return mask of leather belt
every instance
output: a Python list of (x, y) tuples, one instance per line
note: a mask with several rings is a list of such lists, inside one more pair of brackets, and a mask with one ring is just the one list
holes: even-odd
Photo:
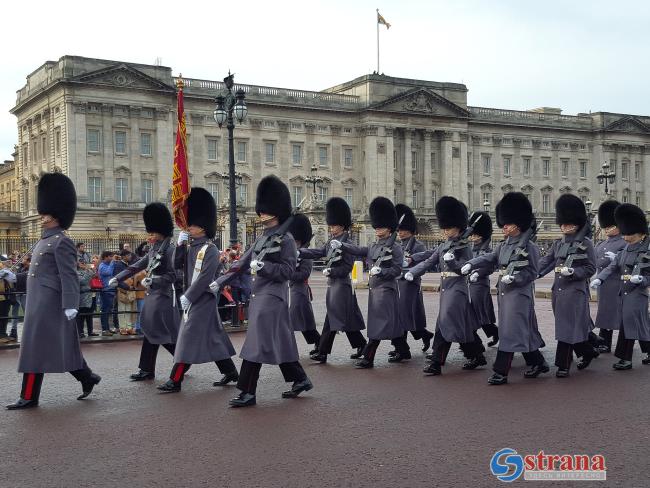
[(440, 274), (442, 278), (455, 277), (456, 277), (463, 276), (459, 274), (454, 272), (441, 272)]
[(632, 275), (621, 275), (621, 281), (630, 281)]
[(561, 271), (564, 267), (565, 266), (558, 266), (560, 267), (555, 267), (554, 270), (555, 273), (560, 273)]

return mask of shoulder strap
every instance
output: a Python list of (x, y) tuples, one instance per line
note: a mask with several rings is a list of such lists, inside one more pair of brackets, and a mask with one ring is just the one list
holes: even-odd
[(199, 277), (202, 267), (206, 251), (210, 244), (205, 244), (199, 251), (195, 262), (191, 284), (194, 284)]

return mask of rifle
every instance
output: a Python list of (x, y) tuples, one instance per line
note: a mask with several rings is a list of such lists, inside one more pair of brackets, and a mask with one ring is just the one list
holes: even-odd
[[(382, 262), (392, 259), (392, 248), (396, 240), (397, 236), (397, 228), (396, 228), (391, 235), (385, 244), (374, 253), (374, 255), (370, 258), (374, 260), (373, 267), (380, 266)], [(398, 223), (397, 227), (402, 223), (405, 216), (403, 214)]]
[(645, 252), (641, 253), (641, 252), (637, 254), (637, 258), (633, 269), (630, 275), (640, 275), (643, 269), (650, 267), (650, 237), (646, 236), (645, 240), (647, 244)]
[(303, 199), (293, 211), (287, 220), (281, 225), (277, 229), (274, 233), (264, 237), (255, 242), (252, 254), (252, 260), (263, 261), (267, 254), (273, 254), (280, 251), (283, 238), (288, 231), (293, 221), (295, 215), (299, 210), (305, 199), (304, 197)]
[(531, 240), (534, 242), (536, 235), (537, 229), (541, 227), (543, 223), (543, 220), (538, 226), (534, 220), (530, 227), (522, 236), (519, 241), (519, 244), (512, 253), (510, 257), (504, 274), (514, 276), (529, 264), (528, 257), (529, 254), (526, 250), (528, 244)]
[(165, 238), (155, 254), (149, 261), (148, 265), (146, 269), (146, 277), (148, 278), (152, 276), (153, 271), (161, 265), (163, 257), (167, 250), (171, 241), (171, 237)]
[[(470, 245), (469, 237), (474, 233), (474, 228), (476, 224), (480, 221), (483, 215), (479, 215), (479, 217), (472, 224), (467, 226), (466, 228), (460, 236), (458, 241), (453, 245), (454, 243), (448, 240), (440, 246), (439, 252), (443, 252), (452, 251), (456, 249), (463, 249)], [(471, 220), (473, 214), (468, 218)]]
[[(580, 260), (587, 259), (587, 254), (583, 252), (588, 248), (582, 242), (590, 231), (591, 229), (591, 222), (586, 222), (576, 235), (573, 241), (567, 246), (560, 250), (560, 256), (564, 255), (566, 258), (564, 266), (568, 268), (571, 268), (575, 260)], [(582, 254), (578, 252), (582, 250)], [(562, 253), (563, 250), (565, 254)]]

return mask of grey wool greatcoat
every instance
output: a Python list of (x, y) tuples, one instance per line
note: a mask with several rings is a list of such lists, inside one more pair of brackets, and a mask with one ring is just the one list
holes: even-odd
[(499, 350), (506, 352), (532, 352), (542, 347), (544, 343), (539, 331), (534, 305), (534, 282), (537, 278), (540, 255), (538, 246), (534, 243), (528, 242), (526, 248), (528, 255), (528, 265), (521, 269), (514, 276), (514, 281), (506, 285), (499, 280), (507, 268), (509, 259), (514, 249), (518, 247), (521, 236), (509, 237), (503, 242), (499, 243), (494, 251), (480, 255), (469, 261), (473, 269), (486, 276), (499, 269), (500, 274), (497, 286), (498, 319), (499, 327)]
[(289, 312), (291, 324), (294, 331), (305, 331), (316, 330), (316, 325), (311, 301), (312, 295), (308, 282), (312, 270), (313, 264), (312, 260), (306, 259), (298, 259), (298, 263), (292, 275), (289, 283), (290, 293), (290, 301)]
[[(422, 292), (421, 287), (421, 278), (417, 277), (411, 282), (404, 279), (404, 275), (414, 264), (411, 260), (408, 265), (402, 269), (402, 273), (398, 281), (400, 322), (403, 331), (414, 331), (426, 329), (426, 318)], [(401, 242), (403, 254), (405, 258), (410, 257), (410, 255), (426, 251), (425, 245), (414, 237), (412, 237)]]
[[(643, 277), (643, 281), (637, 285), (628, 280), (633, 273), (638, 253), (648, 253), (648, 239), (635, 244), (628, 244), (611, 264), (596, 276), (604, 283), (607, 279), (618, 278), (621, 284), (618, 299), (618, 307), (621, 312), (620, 320), (618, 325), (624, 330), (625, 338), (642, 341), (650, 341), (650, 319), (648, 315), (648, 288), (650, 284), (650, 267), (642, 268), (639, 273)], [(617, 306), (612, 302), (611, 307)]]
[(77, 254), (75, 246), (71, 239), (65, 235), (62, 229), (57, 227), (43, 231), (42, 239), (37, 243), (32, 252), (33, 257), (28, 271), (24, 326), (21, 344), (18, 371), (22, 373), (62, 373), (81, 369), (86, 365), (80, 349), (76, 320), (67, 320), (64, 309), (79, 309), (80, 289), (77, 271)]
[[(368, 328), (367, 335), (369, 340), (381, 340), (392, 339), (403, 335), (404, 330), (400, 323), (399, 304), (399, 294), (397, 280), (401, 274), (403, 259), (401, 243), (393, 242), (391, 246), (391, 259), (377, 264), (382, 270), (379, 274), (369, 277), (368, 322)], [(382, 248), (386, 246), (390, 238), (379, 240), (367, 247), (361, 247), (348, 243), (343, 243), (342, 248), (345, 254), (350, 254), (365, 257), (369, 269), (375, 265), (374, 257), (379, 255)]]
[(461, 276), (460, 269), (464, 264), (472, 258), (472, 251), (469, 245), (454, 251), (455, 259), (449, 262), (444, 261), (443, 256), (451, 246), (455, 244), (458, 239), (448, 239), (432, 252), (427, 251), (413, 257), (416, 262), (424, 255), (430, 256), (409, 270), (416, 277), (422, 276), (425, 272), (437, 269), (441, 270), (440, 304), (436, 327), (447, 342), (467, 343), (475, 340), (474, 332), (479, 326), (474, 310), (470, 305), (467, 277)]
[[(173, 284), (176, 279), (176, 272), (174, 268), (174, 245), (170, 243), (166, 249), (158, 267), (151, 272), (153, 280), (151, 287), (146, 290), (140, 321), (144, 335), (151, 344), (175, 344), (177, 339), (180, 325), (180, 309), (174, 306), (174, 299)], [(116, 276), (119, 282), (125, 280), (145, 269), (161, 247), (162, 241), (156, 241), (146, 255)]]
[[(559, 271), (555, 271), (555, 278), (552, 287), (552, 306), (555, 318), (555, 340), (571, 344), (581, 343), (587, 340), (589, 333), (593, 328), (593, 323), (590, 315), (589, 302), (590, 297), (589, 286), (589, 279), (594, 273), (596, 269), (596, 263), (594, 247), (590, 239), (584, 238), (583, 243), (586, 249), (578, 253), (586, 255), (586, 259), (573, 260), (574, 275), (563, 277)], [(561, 256), (561, 248), (573, 241), (574, 236), (565, 236), (554, 242), (546, 255), (540, 259), (539, 268), (539, 277), (543, 276), (564, 266), (566, 258)]]
[[(620, 274), (613, 273), (606, 279), (602, 283), (597, 291), (598, 301), (598, 309), (595, 322), (595, 326), (603, 329), (615, 330), (619, 329), (621, 309), (615, 304), (620, 304), (619, 293), (621, 286)], [(621, 235), (617, 235), (597, 244), (595, 248), (597, 271), (599, 273), (606, 269), (612, 261), (604, 255), (607, 252), (613, 252), (617, 254), (626, 246), (626, 242)]]
[[(217, 309), (218, 301), (217, 296), (210, 290), (209, 285), (217, 276), (221, 266), (219, 252), (216, 246), (205, 237), (192, 240), (188, 251), (186, 246), (178, 246), (175, 250), (174, 261), (177, 269), (182, 269), (183, 261), (186, 261), (186, 269), (188, 287), (184, 294), (191, 304), (187, 318), (182, 320), (175, 351), (174, 358), (175, 363), (194, 364), (199, 364), (227, 359), (236, 354), (229, 337), (223, 328)], [(198, 254), (205, 244), (208, 244), (198, 279), (192, 283), (192, 279)]]
[[(252, 278), (252, 287), (249, 305), (249, 322), (245, 340), (239, 356), (247, 361), (274, 365), (298, 361), (298, 352), (295, 338), (289, 316), (289, 290), (288, 283), (296, 269), (297, 249), (294, 240), (290, 233), (286, 233), (282, 239), (279, 251), (264, 255), (264, 266)], [(225, 285), (239, 273), (249, 270), (255, 243), (230, 270), (218, 280), (220, 285)], [(261, 239), (274, 233), (276, 228), (266, 229)]]
[[(478, 281), (469, 283), (471, 300), (477, 318), (478, 324), (482, 326), (496, 323), (496, 319), (495, 315), (493, 302), (490, 289), (491, 288), (489, 275), (493, 272), (486, 269), (477, 269), (478, 277)], [(473, 258), (492, 253), (489, 240), (474, 245), (472, 250)]]
[[(325, 321), (332, 331), (353, 332), (365, 329), (365, 324), (352, 285), (350, 276), (354, 263), (354, 256), (348, 253), (343, 253), (341, 249), (333, 251), (330, 246), (330, 239), (323, 248), (300, 249), (300, 258), (305, 259), (318, 259), (325, 258), (331, 270), (328, 280), (328, 286), (326, 294), (326, 305), (327, 313)], [(347, 231), (335, 239), (343, 243), (349, 242), (349, 236)]]

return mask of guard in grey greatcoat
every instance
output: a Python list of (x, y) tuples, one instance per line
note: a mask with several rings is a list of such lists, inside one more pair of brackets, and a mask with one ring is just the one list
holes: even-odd
[[(599, 328), (599, 335), (605, 342), (598, 347), (599, 353), (607, 353), (611, 352), (613, 330), (618, 330), (620, 321), (620, 306), (619, 293), (621, 285), (620, 277), (613, 273), (608, 279), (604, 280), (598, 289), (598, 309), (595, 322), (595, 326)], [(602, 272), (615, 259), (616, 255), (627, 245), (615, 223), (614, 212), (620, 204), (617, 200), (607, 200), (601, 204), (598, 210), (598, 217), (600, 228), (606, 234), (607, 239), (597, 244), (595, 248), (597, 273)]]
[[(327, 355), (331, 353), (332, 348), (337, 332), (345, 332), (351, 346), (356, 349), (356, 353), (351, 355), (351, 359), (357, 359), (361, 357), (366, 344), (366, 340), (361, 332), (365, 327), (364, 319), (359, 308), (352, 284), (350, 276), (354, 263), (354, 256), (350, 254), (344, 254), (341, 249), (333, 249), (328, 241), (322, 248), (300, 249), (300, 259), (325, 259), (325, 267), (322, 273), (328, 277), (328, 286), (326, 294), (326, 315), (317, 354), (311, 354), (311, 359), (324, 364), (327, 360)], [(352, 224), (350, 208), (345, 200), (339, 197), (333, 197), (328, 200), (326, 206), (326, 219), (331, 237), (341, 242), (350, 242), (348, 231)]]
[(532, 378), (549, 371), (549, 367), (539, 349), (544, 343), (539, 332), (534, 305), (534, 282), (537, 278), (540, 253), (538, 247), (532, 240), (535, 230), (535, 223), (531, 205), (526, 196), (518, 192), (510, 192), (505, 195), (496, 207), (497, 224), (503, 229), (506, 240), (498, 244), (495, 250), (475, 257), (462, 267), (462, 273), (470, 275), (470, 282), (474, 277), (488, 276), (495, 271), (499, 271), (499, 279), (497, 289), (500, 337), (497, 354), (493, 367), (494, 374), (488, 379), (488, 383), (494, 385), (506, 384), (514, 353), (522, 353), (528, 365), (533, 366), (523, 374), (525, 378)]
[[(312, 259), (303, 259), (298, 257), (297, 264), (289, 283), (290, 293), (290, 302), (289, 311), (291, 323), (293, 330), (302, 333), (308, 344), (314, 344), (314, 348), (309, 354), (317, 353), (320, 340), (320, 335), (317, 330), (312, 305), (312, 293), (308, 281), (312, 271), (313, 263)], [(313, 235), (311, 224), (307, 216), (303, 214), (295, 214), (289, 231), (294, 238), (297, 248), (309, 245)]]
[(296, 268), (297, 250), (294, 239), (288, 231), (291, 224), (291, 200), (288, 187), (274, 175), (262, 179), (258, 185), (256, 199), (256, 211), (265, 228), (263, 234), (228, 272), (211, 285), (212, 290), (217, 290), (228, 283), (235, 276), (250, 269), (253, 274), (252, 291), (249, 309), (249, 323), (245, 341), (240, 354), (243, 360), (237, 385), (240, 395), (229, 402), (232, 407), (244, 407), (256, 404), (256, 389), (262, 364), (278, 364), (286, 382), (293, 382), (291, 390), (282, 393), (282, 398), (295, 398), (302, 392), (311, 390), (313, 386), (298, 360), (298, 351), (289, 316), (288, 284)]
[(368, 330), (368, 342), (363, 353), (363, 358), (356, 363), (357, 368), (373, 368), (376, 351), (381, 340), (390, 340), (395, 347), (397, 353), (388, 359), (390, 363), (412, 358), (404, 334), (404, 330), (400, 321), (399, 298), (397, 279), (401, 276), (403, 260), (402, 245), (396, 242), (398, 221), (396, 211), (392, 202), (384, 197), (377, 197), (370, 203), (369, 212), (372, 226), (375, 230), (377, 241), (368, 247), (362, 247), (334, 240), (330, 241), (330, 246), (335, 249), (342, 248), (344, 253), (364, 257), (369, 267)]
[[(493, 346), (497, 344), (499, 340), (498, 329), (496, 325), (496, 320), (493, 302), (490, 289), (490, 283), (489, 274), (485, 274), (485, 270), (477, 270), (470, 278), (470, 293), (472, 305), (476, 313), (478, 322), (486, 336), (493, 339), (487, 343), (488, 346)], [(487, 212), (477, 211), (471, 214), (469, 221), (474, 230), (471, 236), (473, 258), (487, 254), (492, 253), (491, 242), (491, 238), (493, 231), (493, 226), (491, 218)]]
[[(439, 225), (447, 239), (429, 257), (413, 267), (404, 277), (411, 281), (438, 266), (441, 272), (440, 304), (433, 344), (431, 363), (423, 370), (428, 375), (441, 375), (441, 366), (444, 364), (452, 342), (460, 343), (461, 349), (469, 360), (463, 365), (463, 369), (472, 369), (488, 364), (483, 354), (484, 348), (476, 332), (478, 325), (477, 317), (471, 305), (467, 278), (460, 274), (461, 267), (472, 258), (472, 251), (468, 241), (460, 238), (468, 225), (467, 209), (463, 203), (453, 197), (443, 196), (436, 204), (435, 210)], [(417, 262), (425, 253), (420, 253), (411, 257)]]
[(87, 366), (81, 351), (75, 318), (78, 312), (80, 290), (77, 272), (77, 253), (75, 245), (64, 232), (71, 226), (75, 215), (77, 203), (74, 185), (68, 177), (60, 173), (43, 174), (38, 184), (37, 207), (43, 229), (42, 239), (35, 245), (27, 279), (27, 289), (24, 324), (18, 368), (24, 374), (20, 398), (14, 404), (6, 405), (8, 409), (23, 409), (37, 406), (44, 374), (69, 372), (81, 383), (82, 393), (77, 399), (86, 398), (102, 379)]
[[(236, 354), (229, 337), (223, 328), (218, 312), (218, 299), (208, 285), (218, 276), (221, 265), (219, 251), (212, 241), (216, 233), (217, 208), (212, 196), (205, 188), (193, 187), (187, 200), (188, 216), (188, 230), (180, 234), (174, 256), (174, 265), (178, 272), (185, 273), (186, 289), (180, 300), (183, 316), (174, 354), (174, 364), (168, 381), (157, 388), (163, 392), (179, 392), (184, 375), (192, 364), (215, 362), (223, 377), (212, 384), (215, 386), (223, 386), (238, 379), (238, 374), (231, 357)], [(189, 250), (186, 245), (187, 238), (191, 238)]]
[(109, 286), (114, 286), (145, 269), (148, 275), (141, 281), (146, 289), (140, 320), (144, 334), (139, 363), (139, 371), (129, 376), (133, 382), (154, 379), (157, 354), (161, 344), (173, 357), (180, 324), (180, 311), (176, 306), (174, 284), (176, 277), (173, 256), (175, 247), (171, 241), (174, 229), (172, 217), (166, 206), (158, 201), (147, 205), (142, 213), (146, 230), (149, 234), (150, 249), (146, 255), (110, 280)]
[(616, 257), (607, 268), (600, 272), (590, 285), (595, 288), (602, 286), (609, 279), (617, 277), (621, 284), (618, 299), (620, 312), (619, 333), (615, 352), (615, 356), (621, 360), (613, 365), (614, 369), (621, 370), (627, 370), (632, 368), (632, 358), (635, 340), (639, 341), (642, 352), (646, 353), (646, 357), (641, 362), (646, 365), (650, 364), (650, 318), (648, 314), (648, 288), (650, 284), (650, 238), (648, 234), (648, 224), (644, 211), (635, 205), (624, 203), (617, 207), (615, 211), (615, 222), (623, 235), (627, 245)]
[[(422, 340), (423, 344), (422, 350), (426, 352), (430, 346), (434, 334), (426, 329), (426, 317), (421, 286), (421, 278), (417, 278), (412, 281), (404, 280), (404, 275), (413, 265), (411, 255), (422, 252), (427, 252), (424, 244), (416, 239), (417, 227), (417, 221), (411, 208), (403, 204), (398, 204), (395, 206), (398, 222), (398, 234), (404, 257), (401, 276), (398, 280), (399, 296), (400, 323), (404, 331), (405, 340), (409, 331), (415, 340)], [(389, 356), (396, 356), (397, 350), (389, 352)]]
[(596, 265), (594, 248), (591, 240), (586, 237), (590, 226), (584, 204), (577, 196), (570, 194), (562, 194), (556, 202), (556, 222), (564, 236), (553, 243), (547, 254), (541, 258), (539, 265), (539, 278), (554, 270), (555, 277), (552, 289), (552, 306), (555, 317), (555, 337), (557, 341), (555, 364), (558, 368), (555, 376), (562, 378), (568, 377), (574, 351), (581, 360), (577, 365), (578, 369), (586, 368), (598, 353), (588, 341), (593, 325), (589, 308), (589, 278), (595, 273)]

